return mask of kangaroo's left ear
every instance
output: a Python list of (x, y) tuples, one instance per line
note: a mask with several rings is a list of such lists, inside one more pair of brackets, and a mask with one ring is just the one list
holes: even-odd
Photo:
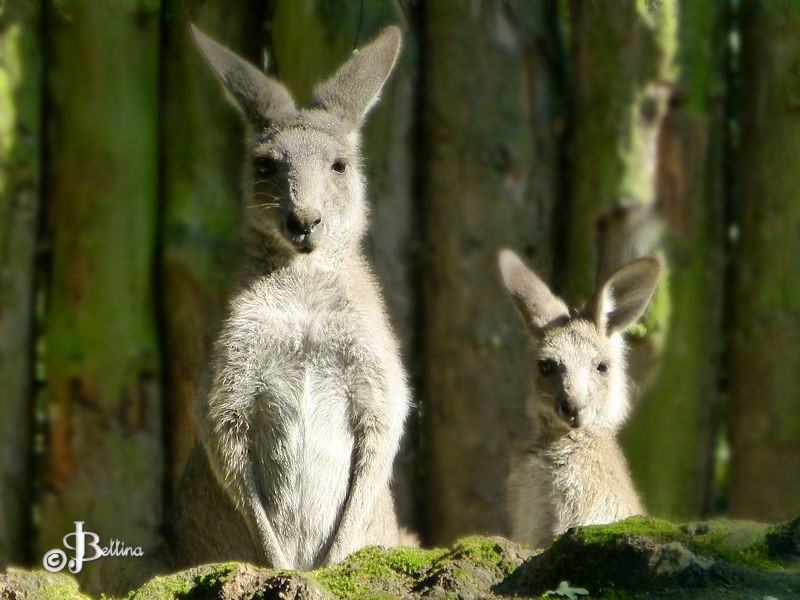
[(396, 62), (401, 45), (401, 34), (399, 28), (390, 25), (369, 44), (355, 53), (331, 78), (315, 87), (313, 95), (312, 106), (322, 108), (354, 128), (360, 127), (367, 113), (377, 101), (380, 93)]
[(660, 269), (660, 263), (656, 258), (644, 257), (633, 261), (624, 265), (612, 273), (598, 289), (588, 307), (590, 314), (599, 329), (609, 335), (623, 330), (638, 320), (649, 304), (657, 285)]
[(546, 328), (561, 319), (569, 319), (569, 310), (565, 303), (553, 293), (549, 288), (534, 272), (530, 270), (516, 254), (510, 250), (504, 249), (498, 254), (498, 261), (504, 285), (508, 293), (528, 327), (530, 332), (535, 338), (540, 339)]
[(257, 68), (208, 36), (192, 24), (190, 28), (197, 45), (220, 80), (233, 102), (240, 110), (251, 125), (260, 127), (274, 120), (295, 112), (295, 104), (288, 90), (279, 82), (267, 76)]

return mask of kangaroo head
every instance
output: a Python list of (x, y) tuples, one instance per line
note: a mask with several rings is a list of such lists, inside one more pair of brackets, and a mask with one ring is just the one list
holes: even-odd
[(626, 389), (624, 341), (621, 333), (639, 318), (649, 303), (656, 287), (660, 267), (657, 259), (645, 258), (635, 260), (619, 268), (602, 283), (590, 301), (581, 310), (571, 311), (512, 251), (504, 250), (499, 255), (500, 268), (506, 289), (523, 318), (535, 341), (535, 385), (538, 399), (534, 410), (542, 412), (562, 430), (595, 427), (617, 429), (627, 416), (628, 404)]
[(220, 79), (233, 102), (242, 112), (249, 126), (248, 145), (248, 164), (245, 170), (245, 227), (278, 242), (293, 253), (308, 253), (328, 245), (335, 247), (357, 243), (365, 231), (367, 211), (364, 198), (364, 182), (359, 159), (359, 130), (369, 109), (375, 104), (398, 56), (401, 38), (398, 27), (388, 27), (376, 39), (356, 53), (329, 79), (315, 88), (309, 109), (298, 109), (288, 90), (279, 82), (267, 76), (254, 66), (210, 38), (193, 26), (192, 30), (197, 44)]

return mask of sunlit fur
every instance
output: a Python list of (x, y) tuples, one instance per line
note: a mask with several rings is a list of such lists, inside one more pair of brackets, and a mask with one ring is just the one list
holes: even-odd
[[(359, 150), (359, 136), (326, 112), (319, 110), (305, 110), (272, 123), (270, 127), (252, 137), (249, 146), (250, 161), (248, 175), (245, 181), (247, 204), (245, 214), (246, 233), (251, 240), (260, 242), (251, 245), (263, 250), (262, 255), (274, 257), (272, 245), (279, 244), (283, 252), (291, 253), (296, 250), (286, 236), (284, 225), (289, 211), (319, 210), (325, 229), (318, 248), (330, 256), (345, 251), (350, 251), (359, 244), (366, 231), (367, 209), (365, 202), (365, 187)], [(257, 161), (264, 156), (273, 161), (276, 167), (275, 173), (264, 177), (257, 172)], [(342, 160), (347, 166), (344, 173), (338, 173), (331, 168), (335, 160)]]
[[(358, 131), (365, 111), (375, 100), (396, 59), (401, 39), (397, 28), (389, 28), (317, 90), (317, 108), (297, 110), (284, 88), (199, 32), (194, 32), (205, 55), (251, 123), (245, 186), (244, 246), (247, 258), (240, 286), (230, 300), (228, 313), (214, 347), (206, 384), (199, 394), (195, 409), (200, 442), (188, 464), (177, 499), (171, 526), (174, 566), (237, 559), (283, 568), (307, 569), (338, 561), (365, 544), (396, 545), (400, 540), (390, 488), (392, 466), (410, 403), (406, 378), (378, 285), (360, 247), (367, 223), (364, 180), (358, 152)], [(318, 210), (325, 228), (314, 248), (298, 249), (286, 235), (285, 224), (290, 211)], [(259, 160), (269, 156), (275, 169), (259, 174)], [(343, 174), (331, 167), (340, 158), (348, 164)]]
[[(614, 437), (628, 414), (629, 406), (625, 378), (624, 344), (620, 333), (606, 338), (591, 321), (576, 317), (564, 325), (545, 331), (541, 340), (535, 344), (533, 371), (535, 389), (527, 404), (533, 434), (516, 460), (509, 478), (509, 499), (513, 538), (537, 546), (547, 545), (552, 537), (575, 525), (607, 523), (644, 512), (629, 475), (625, 460)], [(557, 414), (555, 391), (562, 386), (580, 407), (580, 428), (574, 429)], [(536, 362), (542, 357), (553, 358), (564, 365), (564, 372), (546, 378), (540, 374)], [(604, 375), (595, 368), (599, 360), (606, 360), (610, 368)]]
[[(595, 295), (596, 300), (580, 311), (571, 311), (514, 255), (506, 250), (501, 256), (501, 269), (508, 289), (534, 336), (530, 369), (534, 376), (534, 390), (526, 405), (531, 432), (512, 457), (508, 484), (509, 508), (513, 539), (537, 546), (547, 546), (554, 536), (576, 525), (607, 523), (645, 512), (631, 480), (625, 459), (615, 438), (629, 411), (623, 330), (646, 309), (657, 280), (658, 264), (650, 258), (631, 263), (611, 276)], [(540, 372), (541, 361), (552, 361), (556, 368)], [(567, 418), (559, 406), (568, 406), (575, 418)], [(606, 324), (613, 321), (617, 328), (608, 331)], [(615, 286), (624, 290), (614, 296)]]

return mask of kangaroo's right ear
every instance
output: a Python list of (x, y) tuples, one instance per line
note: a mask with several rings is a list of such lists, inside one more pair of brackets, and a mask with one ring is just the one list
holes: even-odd
[(506, 289), (521, 315), (531, 331), (538, 338), (547, 325), (561, 318), (569, 316), (569, 311), (564, 302), (552, 293), (548, 287), (536, 274), (531, 271), (515, 253), (507, 249), (503, 249), (498, 256), (500, 269)]
[(589, 305), (589, 309), (599, 329), (603, 330), (609, 335), (622, 331), (639, 319), (651, 301), (659, 279), (660, 263), (656, 258), (644, 257), (628, 263), (614, 271), (599, 288)]
[(390, 25), (380, 33), (374, 40), (354, 54), (331, 78), (315, 87), (312, 102), (312, 107), (321, 107), (352, 127), (360, 127), (367, 113), (377, 101), (381, 91), (397, 60), (401, 45), (401, 34), (399, 28)]
[(295, 104), (288, 90), (280, 83), (268, 77), (257, 68), (205, 34), (195, 26), (191, 25), (191, 31), (198, 47), (222, 82), (226, 90), (233, 100), (235, 105), (242, 111), (249, 122), (256, 127), (261, 127), (278, 118), (295, 112)]

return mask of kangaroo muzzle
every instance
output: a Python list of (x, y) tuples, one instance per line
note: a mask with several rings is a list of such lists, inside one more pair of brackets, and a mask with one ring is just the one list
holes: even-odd
[(563, 420), (573, 429), (577, 429), (581, 424), (581, 408), (575, 403), (566, 398), (561, 398), (557, 401), (556, 410), (558, 415)]
[(285, 226), (287, 236), (298, 251), (306, 253), (313, 251), (318, 245), (321, 238), (324, 232), (324, 226), (321, 213), (315, 209), (301, 209), (303, 210), (291, 211), (287, 216)]

